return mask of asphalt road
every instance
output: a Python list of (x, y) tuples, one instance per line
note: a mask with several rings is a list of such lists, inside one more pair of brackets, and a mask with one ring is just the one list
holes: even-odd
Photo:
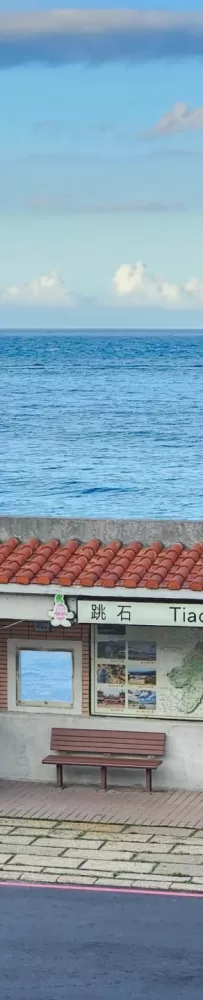
[(3, 886), (0, 890), (0, 976), (2, 1000), (122, 1000), (198, 1000), (203, 997), (203, 952), (202, 941), (203, 919), (203, 899), (163, 896), (112, 894), (104, 892), (62, 891), (40, 888), (9, 887)]

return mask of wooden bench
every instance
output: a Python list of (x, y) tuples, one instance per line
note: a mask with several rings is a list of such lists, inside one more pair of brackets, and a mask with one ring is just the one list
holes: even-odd
[(101, 767), (101, 788), (104, 792), (107, 788), (107, 767), (144, 769), (146, 773), (146, 789), (149, 793), (152, 789), (152, 771), (162, 764), (164, 754), (165, 742), (165, 734), (149, 732), (123, 732), (119, 731), (60, 728), (52, 728), (50, 750), (56, 752), (49, 755), (42, 760), (43, 764), (56, 766), (57, 787), (63, 788), (63, 767), (72, 766), (82, 766)]

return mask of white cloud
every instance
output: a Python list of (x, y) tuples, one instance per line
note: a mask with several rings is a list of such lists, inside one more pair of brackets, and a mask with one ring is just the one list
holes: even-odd
[(183, 102), (178, 102), (173, 105), (171, 110), (163, 115), (157, 123), (152, 128), (147, 131), (140, 133), (140, 138), (147, 139), (154, 139), (162, 137), (165, 137), (187, 131), (199, 131), (203, 130), (203, 106), (193, 108)]
[(48, 275), (43, 275), (37, 278), (33, 278), (30, 282), (10, 285), (3, 289), (0, 294), (0, 303), (15, 305), (19, 304), (42, 305), (57, 305), (70, 306), (73, 304), (71, 298), (68, 293), (64, 282), (62, 278), (55, 269)]
[(131, 265), (121, 265), (117, 270), (113, 278), (113, 287), (117, 296), (121, 298), (130, 299), (131, 304), (168, 307), (194, 307), (203, 304), (203, 280), (199, 280), (195, 277), (191, 278), (183, 285), (176, 282), (171, 282), (164, 278), (159, 278), (150, 272), (143, 262), (139, 261), (134, 267)]

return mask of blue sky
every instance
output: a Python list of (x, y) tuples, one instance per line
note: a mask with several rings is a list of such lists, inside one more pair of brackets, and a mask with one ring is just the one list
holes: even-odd
[[(125, 57), (116, 42), (113, 59), (103, 55), (85, 64), (84, 59), (48, 59), (43, 47), (36, 53), (33, 38), (17, 39), (15, 58), (9, 54), (8, 65), (0, 71), (1, 105), (0, 197), (1, 233), (0, 327), (140, 327), (202, 327), (203, 281), (202, 227), (203, 219), (203, 104), (202, 83), (203, 41), (199, 51), (180, 49), (184, 26), (181, 21), (179, 36), (173, 40), (163, 58), (150, 50), (150, 58)], [(35, 0), (35, 12), (49, 12), (57, 5), (49, 0)], [(7, 0), (6, 15), (18, 14), (17, 0)], [(155, 6), (149, 1), (129, 7), (153, 12)], [(174, 12), (175, 5), (161, 3), (156, 10)], [(21, 10), (27, 14), (33, 7), (29, 0), (21, 2)], [(179, 13), (192, 10), (185, 0), (178, 7)], [(0, 0), (0, 48), (1, 44), (1, 18), (6, 5)], [(85, 12), (85, 3), (71, 5)], [(123, 6), (112, 2), (111, 7), (118, 11)], [(66, 10), (67, 4), (60, 0), (60, 8)], [(202, 12), (199, 0), (194, 9)], [(101, 4), (91, 5), (95, 11)]]

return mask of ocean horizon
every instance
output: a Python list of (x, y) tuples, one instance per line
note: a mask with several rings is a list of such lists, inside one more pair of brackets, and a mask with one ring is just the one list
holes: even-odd
[(0, 513), (6, 515), (32, 516), (203, 519), (203, 331), (152, 330), (90, 330), (22, 330), (0, 330)]
[(202, 328), (185, 328), (175, 329), (172, 327), (161, 329), (153, 327), (133, 328), (112, 328), (108, 327), (82, 328), (78, 327), (74, 328), (47, 327), (43, 328), (35, 327), (24, 328), (20, 327), (14, 327), (0, 328), (0, 336), (4, 337), (11, 336), (17, 336), (26, 337), (34, 334), (40, 336), (59, 336), (62, 334), (68, 337), (76, 336), (115, 336), (119, 337), (153, 335), (157, 338), (174, 335), (176, 337), (182, 336), (189, 337), (203, 336), (203, 325)]

